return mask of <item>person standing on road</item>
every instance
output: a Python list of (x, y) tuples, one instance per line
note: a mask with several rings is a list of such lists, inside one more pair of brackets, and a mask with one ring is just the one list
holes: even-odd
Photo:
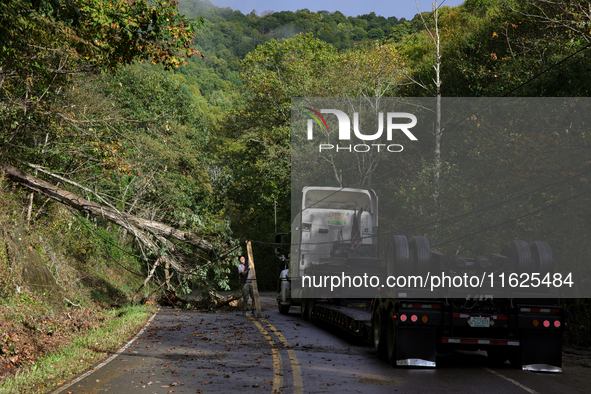
[(241, 255), (239, 258), (240, 263), (238, 268), (241, 286), (243, 301), (243, 311), (242, 315), (246, 315), (246, 311), (249, 298), (249, 296), (252, 300), (252, 310), (251, 312), (253, 316), (256, 316), (256, 312), (254, 295), (250, 271), (249, 264), (245, 256)]

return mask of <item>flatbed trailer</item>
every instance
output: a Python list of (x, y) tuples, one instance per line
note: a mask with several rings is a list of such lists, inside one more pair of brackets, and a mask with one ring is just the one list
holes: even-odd
[[(405, 299), (377, 298), (370, 300), (349, 300), (343, 305), (335, 305), (329, 300), (317, 300), (310, 306), (309, 319), (315, 322), (322, 322), (374, 346), (379, 356), (389, 360), (394, 366), (436, 367), (436, 355), (456, 350), (485, 350), (492, 362), (503, 363), (508, 360), (514, 366), (524, 370), (550, 372), (562, 372), (562, 334), (564, 323), (564, 309), (551, 300), (531, 299), (500, 299), (493, 311), (492, 300), (433, 299)], [(470, 303), (474, 312), (467, 313), (457, 306)], [(480, 307), (474, 309), (475, 304), (480, 303)]]
[(357, 307), (351, 307), (335, 305), (328, 302), (318, 301), (312, 308), (310, 314), (310, 321), (320, 321), (326, 323), (345, 332), (355, 338), (364, 340), (368, 342), (371, 334), (371, 310)]

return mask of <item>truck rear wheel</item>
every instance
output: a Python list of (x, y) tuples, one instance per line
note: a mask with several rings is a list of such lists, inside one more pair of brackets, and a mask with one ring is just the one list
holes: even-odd
[(425, 275), (429, 271), (430, 267), (430, 258), (431, 254), (429, 242), (426, 237), (420, 236), (414, 236), (409, 242), (409, 252), (410, 264), (411, 270), (419, 275)]
[(515, 272), (526, 272), (530, 273), (533, 272), (532, 260), (532, 256), (529, 245), (526, 241), (520, 240), (513, 240), (509, 245), (513, 267)]
[(395, 321), (392, 317), (394, 312), (391, 308), (386, 315), (385, 323), (386, 327), (386, 340), (387, 356), (389, 361), (393, 366), (397, 366), (397, 357), (396, 334), (396, 330)]
[(300, 314), (303, 319), (307, 321), (310, 321), (312, 316), (312, 312), (315, 304), (315, 299), (310, 298), (306, 298), (301, 300), (301, 312)]
[(387, 355), (386, 342), (384, 322), (384, 317), (382, 311), (376, 308), (373, 314), (371, 323), (372, 327), (373, 344), (379, 358), (381, 359), (385, 359)]
[(387, 275), (391, 276), (396, 275), (407, 275), (409, 270), (409, 244), (405, 235), (394, 235), (391, 239), (388, 249), (387, 258)]
[(535, 272), (546, 273), (551, 273), (554, 271), (553, 262), (552, 252), (550, 247), (548, 243), (543, 241), (535, 241), (529, 244), (530, 250), (533, 263), (533, 268)]

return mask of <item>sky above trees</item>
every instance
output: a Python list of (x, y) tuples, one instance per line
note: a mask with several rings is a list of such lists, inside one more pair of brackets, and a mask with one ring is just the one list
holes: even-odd
[[(394, 16), (400, 18), (412, 19), (418, 13), (415, 0), (372, 0), (368, 1), (346, 0), (299, 0), (294, 2), (271, 0), (210, 0), (213, 4), (219, 7), (229, 7), (235, 10), (240, 10), (243, 14), (248, 14), (254, 9), (259, 15), (265, 11), (295, 11), (306, 8), (313, 12), (321, 10), (326, 10), (331, 12), (338, 11), (342, 12), (345, 16), (355, 16), (372, 13), (372, 11), (381, 16), (388, 17)], [(418, 4), (422, 12), (431, 10), (434, 0), (418, 0)], [(465, 0), (439, 0), (437, 3), (452, 7), (461, 4)]]

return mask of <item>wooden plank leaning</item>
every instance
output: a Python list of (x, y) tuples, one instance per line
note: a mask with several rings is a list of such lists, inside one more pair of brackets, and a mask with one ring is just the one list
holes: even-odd
[(256, 311), (258, 317), (262, 317), (262, 313), (261, 308), (257, 282), (253, 255), (252, 251), (251, 242), (247, 240), (246, 246), (247, 244), (247, 251), (249, 263), (249, 267), (251, 272), (251, 277), (255, 302)]

